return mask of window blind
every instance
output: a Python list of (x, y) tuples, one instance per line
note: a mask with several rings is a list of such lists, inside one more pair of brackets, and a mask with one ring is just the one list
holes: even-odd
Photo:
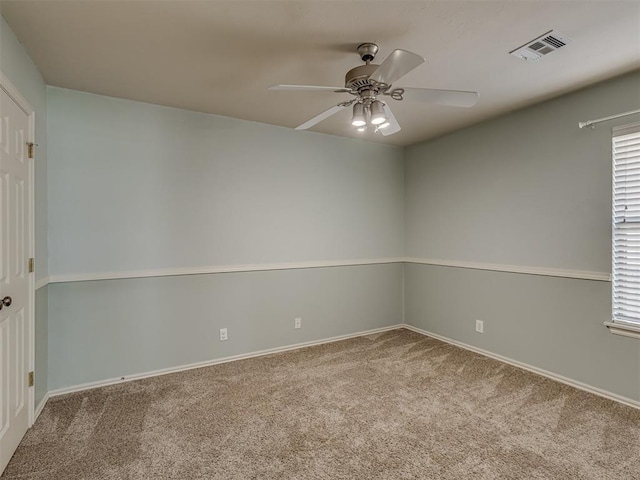
[(613, 186), (612, 237), (613, 319), (614, 323), (628, 324), (640, 327), (640, 124), (614, 131), (612, 143), (613, 155)]

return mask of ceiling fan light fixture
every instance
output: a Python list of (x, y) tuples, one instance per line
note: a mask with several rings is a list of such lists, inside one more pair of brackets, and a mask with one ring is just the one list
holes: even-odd
[[(377, 100), (378, 98), (389, 97), (394, 101), (406, 100), (460, 107), (471, 107), (478, 101), (478, 92), (405, 87), (400, 88), (392, 87), (398, 80), (425, 62), (424, 58), (417, 54), (401, 49), (394, 50), (378, 65), (371, 63), (378, 51), (378, 45), (371, 43), (362, 43), (356, 50), (365, 64), (352, 68), (345, 74), (344, 87), (280, 84), (268, 88), (272, 90), (307, 91), (321, 91), (352, 95), (356, 98), (343, 101), (297, 126), (295, 130), (306, 130), (347, 108), (353, 107), (352, 126), (360, 132), (369, 131), (381, 132), (385, 137), (399, 132), (401, 128), (389, 106), (390, 101)], [(564, 41), (548, 32), (542, 40), (556, 43)]]
[(356, 127), (362, 127), (366, 125), (366, 121), (364, 113), (364, 106), (360, 103), (355, 103), (353, 109), (352, 125)]
[(383, 124), (387, 121), (384, 110), (384, 105), (379, 101), (377, 100), (371, 103), (371, 123), (374, 125), (379, 125)]

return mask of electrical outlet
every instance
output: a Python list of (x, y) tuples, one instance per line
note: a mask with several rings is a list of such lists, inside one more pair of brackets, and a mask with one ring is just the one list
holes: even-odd
[(301, 327), (301, 317), (296, 317), (294, 321), (294, 328), (296, 329), (300, 329)]
[(221, 329), (220, 330), (220, 341), (224, 341), (228, 340), (228, 335), (227, 328), (223, 328)]
[(475, 320), (476, 324), (475, 328), (476, 332), (481, 333), (483, 333), (483, 321), (481, 320)]

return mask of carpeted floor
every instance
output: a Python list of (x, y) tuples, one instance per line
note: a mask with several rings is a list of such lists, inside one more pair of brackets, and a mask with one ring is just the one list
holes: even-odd
[(640, 410), (626, 407), (407, 330), (395, 331), (92, 390), (52, 399), (11, 460), (1, 479), (182, 479), (554, 479), (640, 479)]

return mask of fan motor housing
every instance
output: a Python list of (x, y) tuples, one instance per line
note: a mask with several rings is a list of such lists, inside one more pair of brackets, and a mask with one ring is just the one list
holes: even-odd
[(363, 88), (371, 88), (375, 86), (374, 82), (369, 82), (369, 78), (380, 65), (366, 64), (354, 68), (348, 71), (345, 77), (345, 87), (354, 90), (359, 90)]

